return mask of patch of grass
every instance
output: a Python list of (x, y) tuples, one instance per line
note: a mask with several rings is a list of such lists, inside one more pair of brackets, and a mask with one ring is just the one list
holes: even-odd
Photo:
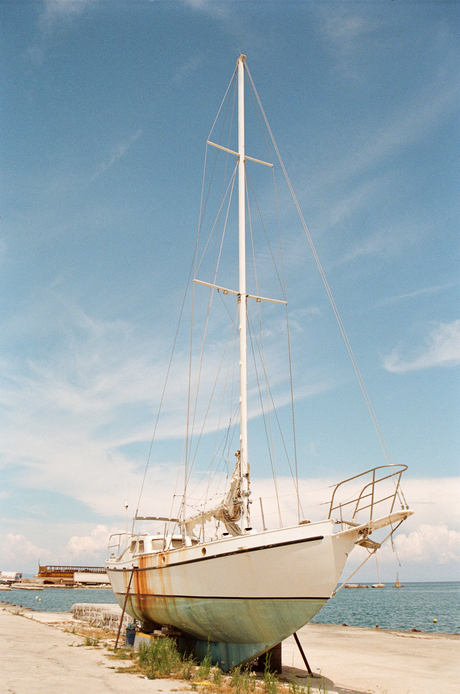
[[(310, 679), (304, 688), (295, 680), (290, 682), (278, 677), (271, 671), (269, 660), (266, 664), (263, 679), (249, 669), (240, 665), (227, 674), (223, 673), (221, 669), (212, 665), (209, 652), (201, 663), (197, 664), (192, 656), (180, 656), (174, 640), (167, 637), (151, 638), (149, 645), (141, 645), (139, 651), (123, 648), (112, 650), (109, 657), (124, 660), (131, 660), (133, 664), (117, 668), (117, 672), (140, 674), (150, 679), (173, 678), (186, 681), (191, 690), (204, 694), (312, 694)], [(326, 694), (323, 681), (317, 694)]]
[(146, 675), (150, 679), (154, 679), (168, 677), (172, 674), (177, 674), (181, 671), (182, 660), (180, 655), (177, 650), (177, 646), (173, 640), (165, 637), (161, 638), (151, 639), (148, 646), (141, 644), (138, 653), (137, 659), (139, 667)]
[(114, 653), (112, 648), (108, 647), (109, 654), (108, 657), (112, 659), (127, 660), (132, 660), (134, 656), (132, 648), (119, 648)]

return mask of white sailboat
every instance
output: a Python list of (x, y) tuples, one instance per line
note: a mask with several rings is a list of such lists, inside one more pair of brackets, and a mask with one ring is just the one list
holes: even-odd
[[(285, 527), (267, 529), (262, 512), (262, 528), (254, 529), (251, 522), (251, 492), (248, 447), (248, 302), (282, 301), (249, 294), (246, 284), (246, 165), (248, 161), (272, 165), (248, 156), (245, 151), (245, 55), (237, 60), (238, 132), (238, 150), (208, 141), (208, 145), (223, 150), (223, 156), (234, 157), (238, 194), (238, 239), (239, 271), (237, 287), (229, 288), (195, 278), (194, 282), (236, 299), (239, 342), (239, 441), (235, 466), (225, 495), (216, 503), (187, 516), (185, 493), (177, 516), (136, 516), (134, 520), (162, 524), (163, 531), (122, 533), (111, 537), (106, 567), (118, 604), (151, 631), (167, 624), (181, 633), (199, 655), (210, 651), (213, 659), (225, 670), (264, 652), (295, 632), (314, 617), (334, 592), (350, 552), (356, 545), (365, 546), (371, 554), (381, 545), (369, 537), (373, 532), (388, 526), (390, 535), (411, 513), (402, 495), (400, 480), (405, 465), (383, 465), (346, 480), (335, 487), (323, 520), (312, 522), (301, 518)], [(343, 489), (358, 483), (360, 488), (354, 496), (341, 495)], [(205, 526), (215, 524), (213, 537), (206, 536)]]
[(385, 588), (385, 584), (381, 582), (380, 573), (379, 569), (377, 555), (376, 558), (376, 565), (378, 577), (378, 583), (374, 584), (372, 584), (372, 588)]

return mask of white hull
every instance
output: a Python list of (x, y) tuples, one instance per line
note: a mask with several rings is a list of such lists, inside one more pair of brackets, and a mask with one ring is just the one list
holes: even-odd
[(275, 643), (287, 637), (306, 623), (320, 610), (335, 589), (348, 555), (357, 539), (352, 533), (332, 535), (334, 521), (326, 521), (237, 537), (227, 538), (203, 545), (135, 556), (125, 561), (108, 562), (107, 569), (117, 601), (123, 606), (130, 578), (133, 573), (126, 610), (146, 625), (168, 624), (198, 639), (232, 643)]

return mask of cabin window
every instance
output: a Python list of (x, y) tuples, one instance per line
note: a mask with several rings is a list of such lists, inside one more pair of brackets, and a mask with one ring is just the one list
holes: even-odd
[(139, 553), (143, 553), (144, 551), (144, 540), (139, 540), (138, 547), (138, 551)]
[(130, 548), (131, 553), (134, 553), (136, 548), (136, 542), (134, 539), (131, 543)]

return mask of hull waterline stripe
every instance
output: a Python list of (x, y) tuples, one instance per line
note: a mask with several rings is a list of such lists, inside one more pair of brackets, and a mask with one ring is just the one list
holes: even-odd
[[(314, 601), (329, 600), (329, 597), (277, 597), (254, 597), (246, 596), (243, 598), (239, 597), (219, 596), (200, 596), (178, 595), (172, 595), (141, 593), (130, 594), (130, 598), (154, 598), (176, 600), (176, 599), (197, 600), (220, 600), (254, 601), (256, 600), (263, 601)], [(113, 594), (123, 596), (127, 594), (122, 592)]]
[[(287, 542), (277, 543), (256, 547), (250, 547), (233, 551), (207, 556), (198, 557), (193, 559), (181, 561), (176, 563), (169, 563), (162, 566), (142, 567), (136, 567), (138, 571), (155, 570), (161, 570), (167, 568), (171, 568), (184, 565), (227, 557), (239, 554), (268, 550), (269, 549), (310, 542), (323, 540), (325, 536), (314, 536), (314, 537), (297, 540), (292, 540)], [(120, 569), (108, 565), (107, 571), (131, 571), (133, 566)], [(159, 552), (154, 555), (165, 555), (169, 552)], [(137, 555), (136, 560), (145, 555)]]

